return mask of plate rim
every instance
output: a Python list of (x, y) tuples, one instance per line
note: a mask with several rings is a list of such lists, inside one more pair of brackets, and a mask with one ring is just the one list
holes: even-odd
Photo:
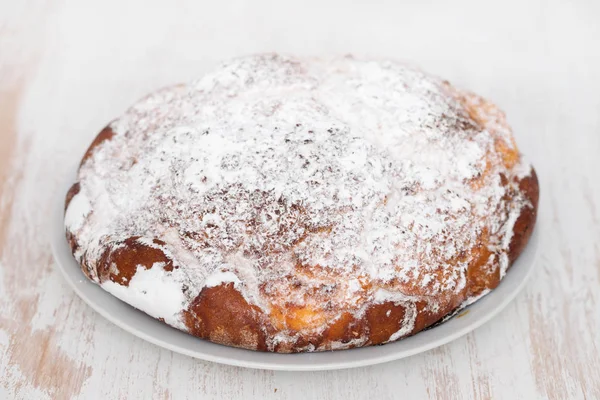
[[(56, 195), (49, 232), (53, 258), (63, 277), (78, 296), (96, 312), (113, 324), (127, 332), (157, 346), (201, 360), (239, 367), (268, 370), (293, 371), (320, 371), (355, 368), (390, 362), (431, 350), (455, 340), (478, 328), (489, 321), (507, 307), (527, 283), (537, 265), (540, 229), (537, 222), (527, 245), (496, 288), (445, 322), (406, 338), (379, 346), (370, 346), (353, 349), (307, 353), (284, 354), (264, 352), (226, 346), (195, 337), (163, 323), (138, 310), (104, 290), (85, 276), (77, 262), (73, 257), (65, 236), (64, 223), (64, 199), (68, 190), (76, 180), (72, 177)], [(146, 332), (134, 323), (128, 323), (123, 316), (112, 315), (108, 310), (112, 307), (121, 311), (127, 317), (131, 317), (140, 324), (154, 328), (156, 332)], [(192, 349), (172, 341), (178, 339), (200, 349)], [(171, 341), (159, 336), (172, 337)]]

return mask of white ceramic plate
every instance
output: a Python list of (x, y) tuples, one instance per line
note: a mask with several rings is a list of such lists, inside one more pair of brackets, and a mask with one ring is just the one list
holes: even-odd
[(501, 311), (517, 294), (524, 285), (534, 268), (538, 244), (538, 227), (534, 232), (528, 246), (495, 290), (462, 311), (458, 315), (435, 327), (399, 341), (381, 346), (374, 346), (356, 349), (315, 353), (297, 354), (282, 354), (266, 353), (234, 348), (212, 343), (187, 334), (160, 322), (121, 301), (87, 279), (72, 255), (64, 234), (63, 215), (65, 189), (59, 196), (52, 216), (51, 241), (55, 260), (64, 277), (74, 290), (87, 304), (104, 317), (124, 330), (154, 344), (185, 355), (208, 361), (244, 367), (275, 370), (304, 371), (329, 370), (365, 366), (396, 360), (429, 350), (447, 343), (460, 337), (482, 325)]

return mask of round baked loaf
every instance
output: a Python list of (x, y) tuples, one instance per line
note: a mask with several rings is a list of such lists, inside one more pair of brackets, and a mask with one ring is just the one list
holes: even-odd
[(534, 170), (521, 158), (503, 113), (488, 101), (402, 63), (351, 58), (301, 59), (268, 54), (232, 60), (194, 83), (163, 89), (144, 98), (100, 132), (83, 158), (76, 181), (66, 197), (65, 229), (72, 251), (87, 277), (115, 296), (167, 324), (213, 342), (263, 351), (296, 352), (342, 349), (391, 342), (423, 330), (495, 288), (528, 241), (535, 222), (539, 187)]

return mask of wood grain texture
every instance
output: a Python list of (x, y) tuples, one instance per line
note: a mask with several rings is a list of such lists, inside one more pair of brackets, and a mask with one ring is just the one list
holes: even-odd
[[(174, 1), (20, 1), (0, 0), (0, 399), (189, 399), (366, 399), (600, 399), (600, 130), (600, 3), (586, 0), (480, 2), (475, 0), (411, 2), (345, 2), (340, 0), (289, 2), (235, 0), (219, 2)], [(539, 223), (542, 252), (538, 267), (524, 290), (498, 317), (470, 334), (443, 347), (396, 362), (351, 370), (305, 373), (258, 371), (201, 362), (151, 345), (124, 332), (101, 318), (74, 295), (53, 266), (47, 236), (47, 219), (54, 196), (63, 188), (65, 174), (74, 167), (97, 131), (139, 97), (154, 89), (201, 75), (220, 60), (243, 54), (272, 50), (298, 54), (357, 53), (406, 59), (497, 102), (506, 112), (520, 147), (537, 169), (541, 188)]]

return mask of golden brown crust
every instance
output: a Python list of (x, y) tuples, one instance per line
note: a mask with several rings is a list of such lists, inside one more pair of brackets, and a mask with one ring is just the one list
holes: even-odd
[(531, 206), (529, 207), (523, 207), (520, 215), (517, 220), (513, 229), (513, 235), (509, 247), (509, 257), (511, 264), (515, 261), (522, 252), (527, 244), (533, 231), (536, 222), (539, 198), (539, 185), (537, 175), (532, 167), (530, 175), (524, 178), (518, 183), (519, 189)]
[[(74, 196), (78, 194), (80, 190), (80, 184), (81, 183), (77, 182), (71, 186), (66, 194), (64, 210), (66, 211)], [(66, 237), (72, 252), (75, 253), (78, 247), (77, 241), (75, 235), (67, 229), (66, 233)]]
[(96, 148), (105, 141), (110, 140), (114, 136), (114, 132), (109, 124), (97, 135), (85, 153), (81, 161), (80, 165), (83, 165), (91, 156)]
[(257, 350), (267, 350), (265, 338), (265, 330), (269, 328), (265, 324), (265, 319), (261, 311), (258, 307), (250, 305), (236, 289), (230, 283), (214, 287), (205, 288), (191, 304), (188, 310), (184, 312), (185, 323), (191, 334), (220, 344)]
[(80, 190), (80, 183), (78, 182), (71, 186), (67, 193), (65, 201), (64, 210), (65, 210), (65, 212), (74, 196), (78, 194)]
[[(110, 280), (123, 286), (128, 286), (130, 281), (136, 273), (140, 266), (146, 269), (153, 268), (156, 263), (160, 263), (162, 268), (166, 271), (173, 271), (173, 266), (172, 261), (160, 249), (143, 244), (138, 241), (139, 237), (132, 237), (115, 245), (107, 247), (104, 253), (101, 257), (97, 270), (98, 278), (101, 283), (107, 280)], [(161, 242), (157, 239), (154, 239), (155, 242)]]

